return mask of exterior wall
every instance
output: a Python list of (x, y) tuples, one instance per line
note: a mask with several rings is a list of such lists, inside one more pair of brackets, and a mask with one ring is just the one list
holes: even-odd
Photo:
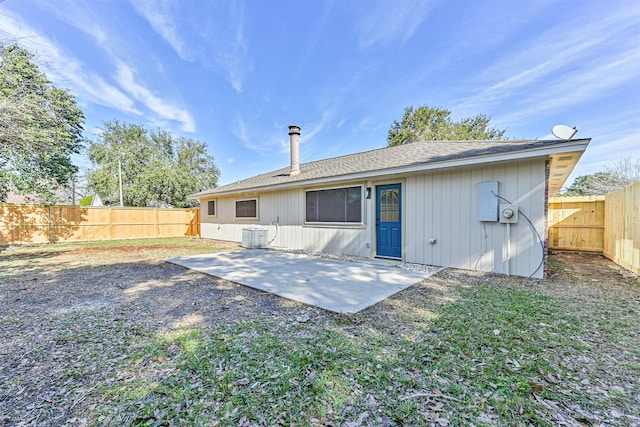
[[(508, 237), (506, 224), (495, 222), (479, 222), (478, 217), (478, 182), (495, 180), (499, 182), (499, 195), (513, 203), (518, 204), (519, 210), (529, 217), (540, 236), (544, 239), (545, 177), (545, 160), (515, 162), (446, 172), (436, 172), (408, 177), (405, 191), (406, 209), (406, 231), (405, 249), (407, 262), (454, 267), (458, 268), (524, 276), (530, 276), (540, 263), (544, 255), (539, 241), (524, 218), (520, 214), (518, 224), (510, 224), (510, 260), (507, 266), (507, 249)], [(542, 266), (533, 277), (543, 277)], [(437, 238), (437, 244), (428, 244), (431, 237)]]
[[(375, 256), (375, 185), (400, 182), (402, 186), (403, 236), (403, 260), (409, 262), (524, 276), (530, 276), (541, 262), (543, 255), (539, 240), (521, 214), (518, 224), (510, 224), (510, 251), (506, 251), (508, 240), (507, 225), (496, 222), (480, 222), (478, 218), (478, 184), (483, 181), (499, 181), (499, 195), (516, 204), (531, 220), (540, 236), (544, 239), (545, 197), (545, 159), (536, 159), (418, 174), (375, 180), (341, 183), (340, 186), (361, 185), (372, 188), (372, 198), (365, 200), (363, 226), (335, 227), (304, 225), (305, 188), (216, 198), (217, 216), (209, 217), (206, 213), (206, 200), (201, 200), (202, 212), (201, 236), (207, 238), (241, 242), (243, 226), (254, 224), (269, 226), (269, 240), (275, 237), (272, 246), (369, 257)], [(258, 220), (240, 220), (235, 218), (235, 200), (258, 197)], [(533, 277), (543, 277), (542, 266)], [(431, 237), (438, 239), (436, 244), (428, 244)], [(274, 223), (277, 219), (279, 226), (278, 235)]]
[[(246, 195), (216, 198), (217, 214), (214, 218), (207, 215), (206, 200), (201, 200), (202, 212), (201, 237), (205, 238), (242, 242), (242, 230), (245, 226), (258, 224), (269, 227), (269, 240), (274, 239), (271, 246), (306, 250), (315, 252), (336, 253), (368, 257), (372, 255), (370, 225), (328, 227), (324, 226), (304, 224), (305, 192), (303, 188), (289, 190), (268, 192), (257, 195)], [(258, 198), (258, 219), (235, 219), (235, 200)], [(364, 185), (363, 181), (339, 184), (339, 186)], [(370, 223), (365, 208), (364, 221), (366, 225)], [(371, 201), (364, 199), (366, 208), (371, 205)], [(276, 235), (275, 221), (279, 222), (278, 231)]]

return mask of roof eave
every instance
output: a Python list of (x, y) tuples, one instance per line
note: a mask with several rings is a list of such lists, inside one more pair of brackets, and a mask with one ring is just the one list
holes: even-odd
[(515, 151), (477, 156), (415, 165), (397, 167), (386, 169), (379, 169), (360, 172), (306, 180), (298, 180), (291, 182), (262, 186), (250, 187), (227, 191), (215, 191), (215, 189), (189, 195), (188, 199), (201, 199), (238, 194), (270, 191), (318, 184), (361, 179), (373, 177), (403, 174), (455, 167), (471, 166), (480, 164), (539, 157), (549, 157), (565, 153), (580, 153), (570, 168), (571, 171), (592, 139), (588, 138), (572, 141), (568, 141), (550, 146), (543, 146)]

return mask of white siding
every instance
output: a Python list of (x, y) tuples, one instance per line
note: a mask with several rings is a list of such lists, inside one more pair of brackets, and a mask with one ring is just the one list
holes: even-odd
[[(543, 256), (539, 241), (524, 218), (520, 216), (519, 223), (511, 225), (510, 263), (507, 268), (507, 228), (505, 224), (489, 222), (483, 223), (478, 220), (478, 183), (482, 181), (499, 180), (499, 195), (510, 201), (519, 205), (519, 209), (531, 219), (539, 234), (543, 235), (544, 214), (545, 160), (515, 162), (446, 172), (431, 173), (408, 177), (406, 187), (406, 261), (411, 262), (502, 273), (524, 276), (529, 276), (536, 268)], [(438, 238), (436, 245), (428, 244), (431, 237)], [(543, 277), (541, 268), (534, 277)]]
[[(478, 182), (495, 180), (499, 181), (499, 195), (516, 204), (532, 221), (539, 234), (543, 236), (544, 222), (545, 160), (536, 159), (441, 171), (397, 177), (393, 182), (401, 182), (403, 194), (403, 259), (410, 262), (500, 273), (528, 276), (536, 269), (543, 256), (538, 239), (522, 216), (517, 224), (511, 224), (510, 262), (507, 268), (507, 244), (506, 225), (493, 222), (479, 222), (478, 217)], [(217, 197), (217, 217), (202, 216), (201, 237), (241, 242), (242, 228), (250, 224), (261, 224), (269, 227), (269, 240), (273, 239), (272, 246), (369, 257), (375, 255), (375, 186), (382, 182), (375, 181), (348, 183), (343, 185), (365, 185), (372, 188), (373, 198), (365, 200), (364, 227), (324, 227), (304, 225), (305, 193), (303, 188), (229, 197)], [(235, 199), (258, 198), (258, 220), (236, 220), (235, 215)], [(438, 239), (436, 244), (428, 244), (431, 237)], [(542, 267), (534, 277), (543, 277)], [(201, 203), (205, 215), (206, 203), (204, 199)], [(277, 219), (279, 226), (278, 235), (274, 223)]]
[[(350, 226), (342, 227), (310, 226), (304, 225), (305, 195), (304, 188), (289, 190), (268, 192), (257, 195), (246, 195), (235, 197), (221, 197), (217, 198), (218, 213), (216, 218), (212, 218), (202, 215), (201, 236), (205, 238), (242, 242), (242, 229), (246, 226), (252, 224), (259, 224), (269, 227), (269, 240), (274, 239), (271, 246), (306, 250), (315, 252), (336, 253), (367, 257), (372, 255), (371, 244), (372, 232), (368, 225), (355, 227)], [(239, 220), (235, 218), (235, 200), (258, 197), (258, 220)], [(275, 220), (278, 222), (278, 233), (276, 234)], [(365, 211), (364, 221), (369, 217)], [(207, 206), (204, 201), (201, 206)]]

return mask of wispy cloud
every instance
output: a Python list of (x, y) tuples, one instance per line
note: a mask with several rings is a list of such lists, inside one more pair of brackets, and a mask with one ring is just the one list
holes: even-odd
[(334, 115), (332, 111), (327, 110), (323, 112), (322, 117), (320, 121), (312, 125), (309, 131), (300, 137), (301, 143), (307, 143), (313, 140), (313, 138), (324, 130), (330, 123)]
[(191, 61), (195, 59), (193, 52), (189, 50), (188, 43), (183, 38), (177, 22), (175, 18), (178, 12), (179, 3), (165, 0), (155, 0), (151, 1), (143, 0), (132, 0), (131, 2), (137, 12), (147, 20), (151, 26), (173, 49), (183, 60)]
[(590, 124), (590, 128), (584, 130), (590, 134), (584, 136), (592, 137), (597, 144), (589, 147), (586, 154), (588, 161), (597, 164), (605, 163), (633, 153), (640, 156), (640, 150), (638, 150), (638, 141), (640, 141), (640, 105), (637, 108), (627, 111), (625, 115), (618, 115), (613, 122), (605, 118)]
[[(69, 87), (81, 103), (102, 105), (126, 113), (140, 116), (145, 115), (137, 102), (153, 113), (145, 116), (151, 123), (164, 124), (163, 121), (177, 121), (184, 132), (195, 132), (196, 126), (193, 118), (189, 112), (175, 103), (161, 98), (147, 87), (137, 81), (133, 68), (121, 62), (117, 62), (115, 78), (120, 88), (108, 82), (106, 78), (89, 70), (85, 64), (65, 52), (50, 39), (41, 35), (34, 29), (24, 24), (22, 19), (18, 16), (5, 12), (0, 17), (0, 25), (7, 33), (15, 35), (19, 43), (37, 55), (37, 62), (42, 64), (50, 78), (62, 87)], [(99, 42), (104, 37), (104, 31), (98, 26), (80, 24), (72, 19), (74, 25), (93, 37)], [(119, 61), (116, 57), (111, 60)]]
[[(272, 128), (266, 129), (249, 126), (244, 118), (238, 117), (232, 131), (235, 136), (241, 141), (243, 146), (247, 149), (261, 155), (265, 155), (269, 153), (274, 154), (284, 159), (289, 155), (290, 151), (289, 139), (286, 125), (274, 124)], [(332, 114), (329, 110), (322, 114), (321, 120), (316, 123), (311, 123), (303, 129), (300, 139), (300, 144), (307, 147), (303, 152), (302, 159), (309, 158), (314, 150), (312, 141), (315, 137), (323, 132), (332, 123)]]
[(592, 137), (592, 142), (580, 160), (578, 167), (567, 180), (568, 185), (578, 176), (590, 174), (604, 170), (613, 162), (626, 158), (639, 158), (638, 141), (640, 141), (640, 106), (628, 111), (623, 115), (618, 115), (614, 122), (605, 116), (590, 123), (581, 130), (579, 136)]
[(92, 72), (80, 61), (65, 52), (50, 39), (41, 35), (34, 29), (25, 24), (19, 16), (4, 11), (0, 16), (0, 26), (6, 34), (12, 35), (18, 43), (36, 55), (36, 60), (46, 71), (50, 78), (62, 87), (69, 87), (74, 95), (78, 97), (79, 101), (88, 104), (97, 104), (128, 113), (139, 115), (143, 114), (135, 106), (135, 102), (124, 93), (97, 74)]
[(430, 3), (426, 1), (398, 1), (390, 2), (382, 1), (374, 4), (366, 3), (369, 12), (366, 16), (362, 16), (356, 24), (356, 29), (358, 33), (359, 45), (362, 49), (391, 42), (399, 42), (401, 45), (408, 41), (424, 20), (430, 7)]
[[(236, 92), (242, 92), (243, 86), (243, 80), (247, 65), (246, 57), (248, 48), (245, 38), (244, 9), (241, 2), (232, 2), (228, 17), (229, 19), (226, 40), (223, 41), (224, 45), (217, 45), (220, 53), (217, 57), (219, 62), (226, 72), (228, 80)], [(217, 41), (217, 37), (212, 39), (210, 35), (207, 39), (210, 41)]]
[(252, 133), (250, 131), (244, 119), (238, 118), (234, 127), (232, 130), (233, 134), (241, 141), (244, 147), (254, 152), (262, 154), (273, 150), (279, 144), (268, 144), (264, 136), (256, 136)]
[[(471, 84), (481, 89), (453, 105), (455, 111), (470, 112), (484, 111), (508, 102), (512, 105), (511, 112), (499, 118), (504, 122), (512, 124), (533, 115), (547, 113), (601, 96), (609, 90), (622, 84), (632, 78), (637, 78), (640, 73), (637, 68), (639, 49), (637, 45), (637, 36), (633, 36), (634, 27), (640, 23), (638, 14), (624, 12), (601, 17), (600, 21), (587, 25), (576, 18), (576, 22), (563, 24), (562, 28), (553, 28), (535, 38), (513, 54), (501, 58), (489, 68), (485, 69), (478, 79)], [(601, 60), (596, 64), (586, 58), (598, 56)], [(582, 28), (586, 25), (589, 29), (587, 38)]]
[(87, 6), (89, 4), (82, 2), (79, 3), (68, 0), (58, 0), (51, 2), (43, 2), (39, 4), (59, 19), (76, 28), (95, 39), (97, 44), (104, 47), (109, 41), (107, 33), (99, 23), (100, 17)]
[[(139, 115), (144, 115), (148, 122), (158, 126), (167, 127), (169, 121), (177, 121), (184, 132), (195, 132), (195, 122), (190, 113), (173, 102), (161, 98), (150, 89), (137, 81), (132, 66), (125, 65), (114, 45), (119, 43), (114, 36), (107, 38), (106, 33), (100, 25), (93, 23), (98, 19), (92, 19), (91, 14), (95, 12), (77, 3), (62, 0), (58, 2), (45, 3), (47, 10), (63, 21), (93, 38), (98, 46), (107, 54), (107, 58), (113, 65), (115, 69), (116, 80), (124, 92), (107, 83), (104, 78), (86, 71), (77, 60), (66, 58), (60, 58), (59, 49), (54, 46), (48, 51), (59, 58), (55, 63), (64, 64), (63, 69), (73, 80), (76, 85), (92, 97), (91, 102), (101, 103), (100, 99), (105, 98), (111, 101), (105, 106), (114, 107), (124, 112)], [(137, 102), (145, 106), (146, 115), (136, 106)], [(61, 69), (59, 64), (55, 69)]]
[(550, 80), (542, 89), (526, 97), (526, 105), (519, 101), (519, 108), (512, 112), (498, 117), (502, 123), (517, 123), (534, 116), (544, 114), (549, 114), (586, 101), (599, 98), (615, 88), (638, 76), (638, 65), (640, 61), (640, 47), (633, 51), (625, 52), (616, 57), (609, 58), (606, 62), (571, 76), (571, 78), (562, 78)]
[(176, 121), (181, 123), (181, 129), (186, 132), (195, 132), (195, 123), (193, 118), (188, 111), (178, 106), (173, 102), (161, 98), (152, 91), (138, 82), (136, 79), (134, 71), (131, 67), (121, 62), (117, 67), (117, 73), (116, 78), (121, 87), (129, 93), (132, 97), (145, 105), (145, 107), (152, 111), (164, 119)]
[(224, 72), (228, 81), (236, 92), (242, 92), (245, 75), (251, 68), (247, 59), (248, 46), (245, 36), (244, 5), (240, 2), (227, 2), (201, 3), (197, 8), (184, 8), (181, 3), (167, 0), (130, 0), (135, 9), (172, 48), (181, 59), (188, 61), (198, 61), (208, 66), (212, 60), (215, 66), (221, 68)]
[(640, 130), (636, 129), (628, 129), (620, 133), (609, 135), (605, 135), (601, 138), (595, 135), (592, 142), (580, 160), (577, 169), (573, 171), (567, 180), (566, 185), (570, 184), (579, 176), (592, 174), (598, 172), (604, 171), (613, 163), (627, 158), (634, 159), (640, 159), (640, 155), (637, 149), (638, 140), (640, 140)]

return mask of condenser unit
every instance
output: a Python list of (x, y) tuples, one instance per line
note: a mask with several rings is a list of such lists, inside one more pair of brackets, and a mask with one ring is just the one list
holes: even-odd
[(266, 227), (254, 226), (243, 228), (242, 233), (242, 246), (249, 249), (264, 248), (268, 247), (268, 230)]

